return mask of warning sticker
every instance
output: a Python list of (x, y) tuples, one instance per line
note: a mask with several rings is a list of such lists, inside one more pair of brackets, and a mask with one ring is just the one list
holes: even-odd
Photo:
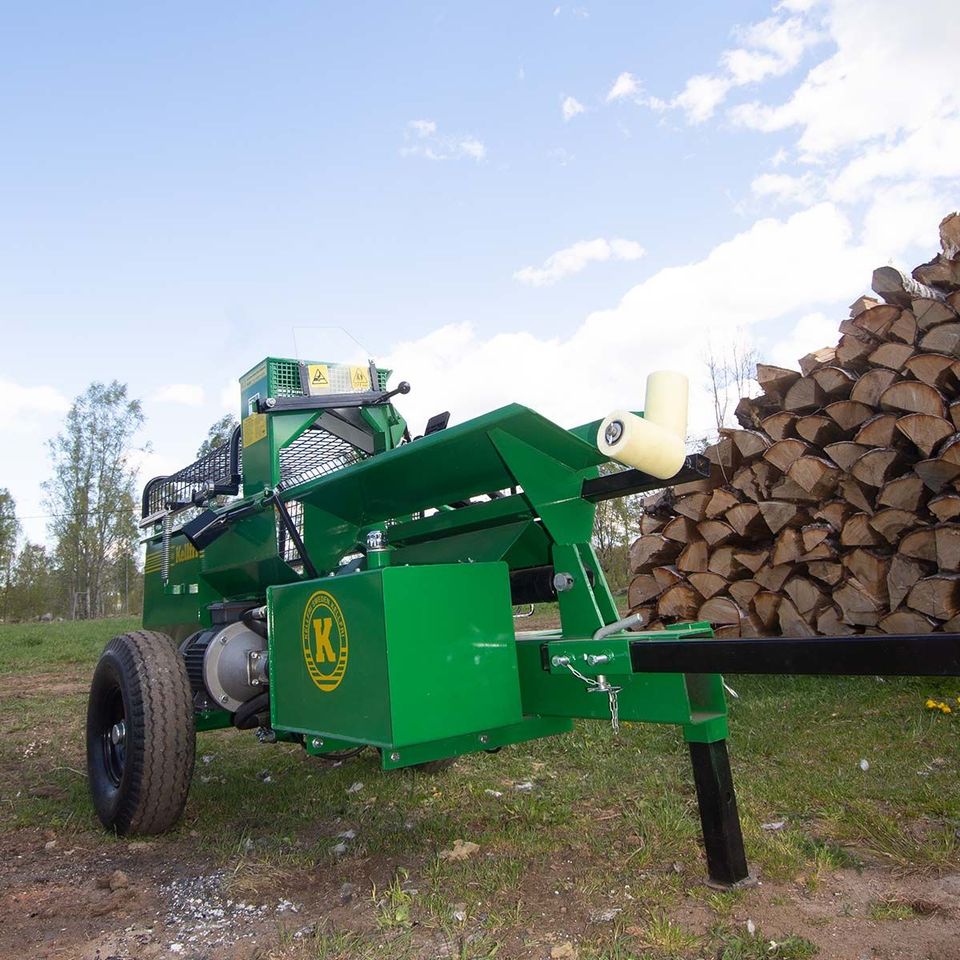
[(308, 378), (308, 388), (311, 395), (330, 391), (331, 385), (329, 369), (327, 364), (307, 364)]
[(356, 390), (370, 390), (370, 383), (369, 368), (361, 366), (350, 366), (351, 387)]
[(243, 446), (247, 447), (265, 438), (267, 434), (267, 418), (265, 414), (252, 414), (243, 419), (242, 424), (242, 434)]

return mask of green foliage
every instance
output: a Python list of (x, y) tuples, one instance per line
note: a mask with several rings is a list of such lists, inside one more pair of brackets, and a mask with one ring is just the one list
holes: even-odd
[(8, 620), (10, 594), (14, 572), (14, 565), (16, 554), (16, 546), (20, 528), (16, 515), (16, 503), (8, 489), (0, 487), (0, 586), (2, 593), (0, 614)]
[[(629, 544), (638, 535), (641, 510), (641, 497), (636, 495), (603, 501), (596, 504), (593, 535), (593, 542), (598, 558), (611, 590), (616, 593), (625, 590), (629, 583)], [(619, 472), (620, 467), (612, 464), (606, 464), (600, 467), (602, 475)]]
[(212, 424), (209, 429), (206, 437), (197, 450), (197, 458), (205, 456), (229, 441), (233, 432), (238, 425), (237, 419), (232, 413), (228, 413)]
[(123, 599), (116, 587), (118, 564), (128, 563), (136, 548), (134, 469), (131, 463), (133, 436), (144, 421), (140, 401), (129, 399), (126, 385), (114, 381), (108, 385), (93, 383), (76, 399), (66, 417), (62, 431), (49, 444), (54, 476), (44, 484), (46, 505), (52, 516), (49, 528), (55, 543), (55, 559), (61, 574), (60, 610), (77, 619), (122, 611)]

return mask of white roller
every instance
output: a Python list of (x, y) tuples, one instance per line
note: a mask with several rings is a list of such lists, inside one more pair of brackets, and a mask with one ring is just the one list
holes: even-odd
[[(603, 420), (598, 431), (597, 446), (603, 454), (628, 466), (634, 467), (659, 479), (667, 479), (675, 475), (685, 463), (685, 445), (682, 439), (657, 425), (628, 411), (615, 411)], [(608, 435), (613, 441), (607, 441)]]
[(687, 417), (688, 381), (685, 375), (671, 371), (659, 371), (648, 375), (644, 416), (640, 417), (628, 411), (615, 411), (603, 420), (598, 431), (597, 444), (599, 450), (612, 459), (645, 472), (659, 479), (668, 479), (676, 474), (684, 464)]
[(682, 373), (666, 370), (651, 373), (647, 379), (644, 412), (644, 419), (660, 426), (681, 439), (685, 439), (687, 430), (688, 394), (688, 378)]

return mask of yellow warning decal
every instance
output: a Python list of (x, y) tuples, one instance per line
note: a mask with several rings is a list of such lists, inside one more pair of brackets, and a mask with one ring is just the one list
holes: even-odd
[(315, 685), (324, 692), (331, 692), (340, 684), (346, 671), (348, 659), (348, 634), (342, 611), (336, 599), (326, 591), (320, 590), (313, 593), (307, 601), (302, 621), (301, 636), (302, 650), (307, 671)]
[(243, 419), (242, 424), (242, 438), (244, 447), (249, 446), (265, 438), (267, 434), (267, 415), (255, 413), (250, 415)]
[(327, 364), (307, 364), (308, 378), (308, 391), (311, 395), (317, 393), (325, 392), (331, 390), (331, 383), (329, 373), (329, 369)]
[(356, 390), (370, 390), (370, 383), (369, 368), (361, 366), (351, 366), (350, 371), (351, 387)]

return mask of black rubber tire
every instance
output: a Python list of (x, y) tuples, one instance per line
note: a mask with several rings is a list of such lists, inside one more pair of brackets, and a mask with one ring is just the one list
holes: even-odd
[[(195, 734), (192, 697), (185, 665), (172, 640), (164, 634), (142, 630), (115, 637), (105, 648), (95, 668), (88, 702), (86, 735), (88, 783), (96, 813), (104, 826), (120, 835), (155, 834), (169, 830), (180, 818), (185, 805), (195, 762)], [(123, 735), (112, 741), (111, 732), (120, 720), (124, 725)]]

